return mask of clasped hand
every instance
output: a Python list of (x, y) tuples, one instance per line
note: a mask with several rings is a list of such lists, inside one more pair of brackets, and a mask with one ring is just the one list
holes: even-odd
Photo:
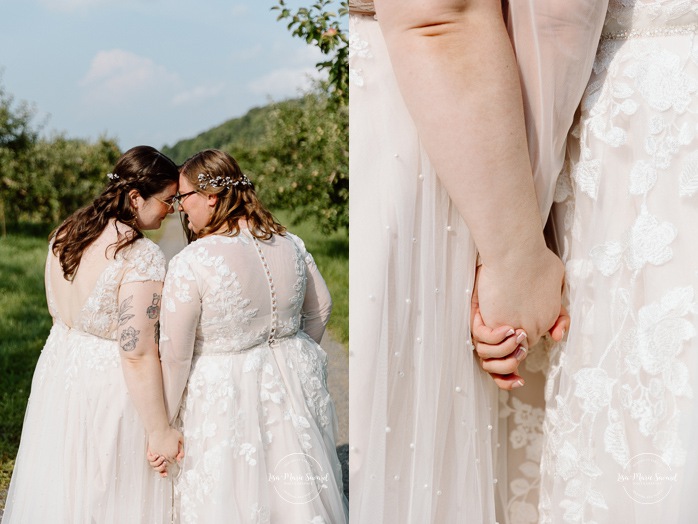
[(147, 459), (153, 469), (160, 473), (160, 477), (167, 477), (167, 468), (169, 464), (181, 461), (184, 456), (183, 439), (181, 432), (168, 426), (165, 430), (155, 431), (149, 434), (148, 439)]
[(498, 387), (509, 390), (522, 386), (524, 382), (518, 373), (518, 367), (527, 355), (528, 351), (544, 334), (549, 333), (555, 341), (561, 340), (569, 326), (570, 318), (561, 303), (561, 296), (564, 277), (564, 266), (558, 257), (548, 249), (514, 263), (491, 266), (484, 264), (478, 267), (471, 306), (471, 333), (482, 368), (491, 375)]

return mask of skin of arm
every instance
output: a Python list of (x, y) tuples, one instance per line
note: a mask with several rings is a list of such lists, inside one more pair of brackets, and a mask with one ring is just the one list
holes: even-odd
[(500, 1), (488, 0), (376, 0), (377, 18), (382, 29), (401, 92), (425, 147), (441, 181), (469, 228), (482, 260), (478, 281), (480, 312), (486, 324), (494, 328), (504, 325), (524, 328), (530, 345), (551, 328), (559, 315), (563, 269), (562, 262), (546, 247), (532, 176), (525, 132), (522, 98), (516, 63), (502, 17)]
[(159, 320), (162, 283), (150, 281), (129, 283), (122, 286), (119, 293), (119, 311), (117, 337), (120, 351), (123, 372), (130, 395), (147, 433), (149, 450), (170, 460), (182, 459), (182, 435), (169, 425), (164, 405), (162, 378), (158, 349)]

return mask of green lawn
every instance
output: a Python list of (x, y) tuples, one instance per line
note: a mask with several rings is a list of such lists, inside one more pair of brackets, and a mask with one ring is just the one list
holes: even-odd
[(47, 310), (43, 280), (43, 271), (47, 248), (47, 237), (9, 236), (0, 240), (0, 378), (0, 467), (0, 491), (7, 489), (12, 468), (12, 462), (17, 452), (23, 419), (35, 364), (51, 327), (51, 320)]

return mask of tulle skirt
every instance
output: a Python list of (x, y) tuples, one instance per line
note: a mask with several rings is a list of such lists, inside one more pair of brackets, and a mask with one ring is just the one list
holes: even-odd
[(69, 329), (61, 323), (55, 323), (40, 356), (33, 378), (31, 393), (25, 416), (20, 445), (8, 494), (3, 524), (56, 522), (61, 523), (148, 523), (159, 524), (171, 521), (171, 485), (151, 469), (146, 460), (146, 433), (126, 389), (117, 342)]
[(347, 522), (347, 509), (342, 487), (342, 473), (335, 446), (337, 422), (334, 406), (326, 385), (326, 352), (302, 331), (295, 335), (280, 339), (272, 346), (264, 344), (239, 353), (226, 352), (207, 354), (205, 346), (197, 348), (177, 422), (184, 435), (186, 453), (178, 472), (174, 472), (176, 521), (187, 524), (232, 522), (260, 524), (281, 522), (323, 524), (341, 524)]
[(469, 311), (477, 251), (466, 226), (441, 185), (420, 143), (413, 123), (400, 96), (378, 24), (371, 16), (350, 16), (350, 392), (350, 448), (351, 522), (360, 523), (496, 522), (500, 502), (497, 492), (507, 481), (497, 474), (496, 456), (498, 439), (497, 393), (493, 382), (478, 366), (470, 346)]

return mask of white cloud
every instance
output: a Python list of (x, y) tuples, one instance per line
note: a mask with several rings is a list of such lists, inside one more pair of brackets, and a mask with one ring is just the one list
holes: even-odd
[(40, 3), (49, 9), (59, 11), (72, 11), (83, 8), (95, 7), (98, 6), (103, 5), (107, 2), (104, 0), (40, 0)]
[(224, 85), (221, 83), (213, 86), (197, 86), (193, 88), (176, 94), (172, 99), (172, 104), (178, 106), (201, 101), (218, 95), (223, 89)]
[(118, 49), (98, 52), (92, 60), (88, 71), (78, 84), (85, 89), (88, 100), (97, 102), (104, 101), (125, 101), (135, 96), (154, 92), (163, 89), (168, 89), (178, 81), (178, 77), (149, 58), (140, 56), (130, 52)]
[(41, 5), (51, 10), (66, 12), (103, 6), (111, 4), (123, 7), (125, 2), (131, 4), (138, 3), (152, 3), (152, 0), (133, 0), (124, 2), (124, 0), (118, 1), (120, 0), (40, 0)]
[(273, 98), (281, 98), (291, 96), (297, 96), (300, 92), (308, 89), (312, 85), (312, 80), (321, 77), (315, 68), (308, 67), (294, 69), (288, 68), (282, 68), (274, 70), (267, 74), (248, 83), (248, 87), (251, 92), (270, 96)]
[(232, 16), (242, 16), (246, 15), (249, 11), (249, 7), (247, 5), (243, 4), (236, 4), (232, 6), (231, 11)]
[(257, 44), (253, 46), (237, 49), (232, 52), (232, 59), (236, 62), (246, 62), (257, 59), (261, 58), (264, 50), (263, 46), (261, 44)]

